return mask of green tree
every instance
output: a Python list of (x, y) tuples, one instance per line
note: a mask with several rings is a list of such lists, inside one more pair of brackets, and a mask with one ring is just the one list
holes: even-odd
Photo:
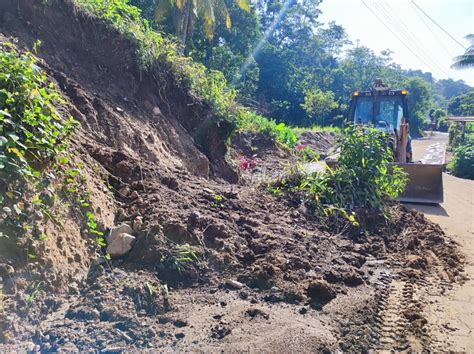
[(448, 112), (453, 115), (462, 116), (470, 116), (474, 115), (474, 89), (471, 92), (455, 97), (449, 102), (448, 107)]
[(328, 23), (328, 28), (320, 28), (317, 33), (321, 45), (326, 51), (330, 56), (334, 57), (341, 54), (342, 49), (345, 45), (349, 45), (353, 43), (349, 39), (347, 34), (342, 26), (336, 24), (334, 20)]
[(415, 136), (420, 135), (429, 122), (428, 115), (431, 104), (431, 93), (429, 84), (424, 80), (418, 77), (408, 78), (405, 84), (405, 88), (408, 89), (408, 108), (409, 106), (410, 128), (411, 134)]
[(313, 124), (315, 123), (319, 125), (325, 125), (326, 121), (328, 121), (328, 115), (333, 111), (339, 107), (339, 104), (335, 101), (335, 97), (333, 91), (323, 91), (319, 89), (314, 89), (306, 92), (304, 100), (302, 107), (306, 112), (309, 118)]
[(241, 95), (249, 97), (253, 96), (258, 86), (259, 68), (252, 55), (252, 51), (256, 42), (262, 37), (259, 28), (258, 16), (255, 11), (246, 12), (241, 10), (234, 0), (226, 0), (226, 4), (230, 15), (233, 20), (233, 24), (231, 28), (227, 29), (224, 23), (217, 23), (214, 31), (215, 35), (212, 39), (207, 39), (201, 27), (198, 27), (188, 41), (186, 48), (186, 53), (209, 68), (222, 71), (228, 82), (232, 84), (240, 90)]

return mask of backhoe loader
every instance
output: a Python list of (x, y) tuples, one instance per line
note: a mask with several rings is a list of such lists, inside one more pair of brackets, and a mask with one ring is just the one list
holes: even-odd
[(411, 139), (409, 132), (409, 112), (407, 104), (408, 90), (392, 90), (385, 86), (380, 80), (376, 80), (370, 91), (353, 91), (349, 112), (349, 120), (355, 124), (370, 125), (385, 132), (389, 136), (390, 146), (394, 154), (395, 164), (401, 167), (408, 175), (408, 180), (404, 193), (397, 199), (401, 201), (419, 203), (443, 203), (443, 187), (442, 174), (444, 167), (444, 149), (441, 157), (434, 163), (413, 162)]

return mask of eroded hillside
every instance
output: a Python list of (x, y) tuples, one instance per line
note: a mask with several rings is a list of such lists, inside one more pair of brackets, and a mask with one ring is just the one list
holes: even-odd
[[(240, 180), (235, 153), (229, 153), (227, 146), (233, 123), (220, 119), (214, 108), (178, 84), (171, 67), (158, 61), (144, 71), (137, 63), (137, 44), (123, 36), (105, 20), (92, 16), (71, 1), (0, 0), (1, 50), (30, 51), (38, 39), (41, 43), (36, 54), (41, 60), (37, 63), (64, 100), (59, 109), (63, 118), (71, 115), (79, 122), (68, 149), (74, 175), (78, 188), (89, 196), (86, 204), (76, 205), (58, 189), (53, 192), (48, 215), (28, 212), (34, 190), (24, 194), (22, 215), (45, 237), (21, 243), (21, 234), (4, 243), (0, 253), (1, 270), (4, 283), (4, 307), (0, 323), (3, 333), (1, 348), (8, 350), (88, 350), (115, 351), (151, 348), (182, 350), (316, 350), (409, 349), (430, 348), (419, 300), (423, 282), (438, 282), (441, 287), (462, 279), (462, 264), (456, 248), (437, 225), (429, 222), (421, 215), (394, 204), (390, 223), (375, 217), (365, 235), (344, 234), (326, 228), (299, 206), (268, 193), (251, 179)], [(136, 240), (129, 254), (106, 260), (105, 250), (86, 226), (88, 211), (94, 215), (94, 230), (105, 233), (106, 242), (112, 229), (125, 223)], [(274, 142), (250, 141), (243, 135), (236, 141), (238, 153), (255, 152), (270, 166), (294, 162), (295, 157)], [(321, 145), (318, 137), (304, 144)], [(27, 261), (26, 254), (34, 250), (35, 258)], [(2, 193), (8, 191), (9, 183), (4, 183)], [(402, 333), (395, 340), (394, 331)]]

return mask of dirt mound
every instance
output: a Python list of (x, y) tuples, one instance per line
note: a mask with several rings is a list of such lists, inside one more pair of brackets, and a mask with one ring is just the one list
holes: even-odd
[[(284, 171), (290, 161), (293, 162), (298, 159), (292, 155), (290, 151), (278, 145), (274, 140), (270, 139), (265, 135), (260, 133), (242, 132), (233, 137), (231, 146), (230, 155), (232, 160), (240, 172), (241, 181), (246, 181), (263, 183), (275, 178)], [(242, 159), (254, 161), (251, 170), (243, 171), (240, 166)]]
[[(407, 305), (395, 311), (405, 340), (412, 334), (426, 348), (429, 344), (423, 333), (423, 321), (413, 313), (420, 304), (416, 292), (407, 293), (408, 285), (428, 279), (462, 280), (462, 260), (455, 246), (437, 226), (424, 219), (421, 214), (396, 206), (392, 207), (395, 221), (376, 220), (367, 234), (354, 236), (337, 234), (322, 227), (299, 207), (269, 194), (255, 185), (234, 185), (222, 180), (237, 181), (237, 175), (225, 160), (227, 128), (214, 122), (209, 111), (172, 86), (166, 78), (141, 77), (134, 61), (135, 47), (101, 22), (76, 11), (70, 1), (60, 1), (47, 5), (31, 0), (11, 1), (0, 0), (1, 30), (19, 36), (28, 47), (39, 37), (44, 43), (39, 55), (45, 59), (44, 68), (61, 90), (70, 111), (82, 124), (73, 142), (79, 160), (84, 161), (94, 183), (90, 187), (103, 229), (123, 222), (130, 225), (136, 238), (132, 251), (126, 256), (108, 261), (96, 258), (76, 223), (63, 230), (56, 227), (42, 254), (48, 262), (20, 271), (4, 270), (6, 318), (0, 325), (5, 331), (3, 350), (82, 351), (94, 349), (113, 352), (147, 348), (166, 350), (273, 350), (280, 351), (398, 349), (407, 344), (389, 340), (380, 323), (389, 323), (394, 311), (387, 303), (405, 296)], [(256, 151), (263, 160), (274, 164), (294, 162), (288, 153), (259, 136), (241, 135), (235, 141), (238, 153), (247, 155)], [(65, 276), (54, 270), (76, 266), (81, 276)], [(64, 286), (54, 288), (59, 278)]]
[(304, 131), (298, 138), (299, 143), (312, 149), (319, 154), (322, 159), (328, 156), (331, 148), (333, 148), (337, 140), (338, 136), (336, 133), (316, 132), (312, 131)]

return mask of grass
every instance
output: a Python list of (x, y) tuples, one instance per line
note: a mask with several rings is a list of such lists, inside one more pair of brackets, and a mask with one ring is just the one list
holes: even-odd
[(305, 132), (326, 133), (330, 133), (341, 134), (341, 130), (339, 127), (329, 126), (320, 126), (314, 125), (316, 126), (308, 127), (293, 127), (291, 128), (295, 135), (298, 136)]

